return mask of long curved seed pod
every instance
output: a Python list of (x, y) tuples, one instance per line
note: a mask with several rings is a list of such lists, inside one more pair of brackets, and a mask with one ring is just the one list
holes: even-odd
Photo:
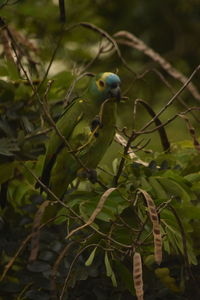
[(154, 252), (155, 260), (159, 266), (162, 260), (162, 238), (160, 229), (160, 225), (157, 211), (153, 200), (149, 194), (145, 191), (143, 189), (139, 189), (139, 190), (143, 195), (146, 201), (150, 218), (153, 226), (154, 245)]

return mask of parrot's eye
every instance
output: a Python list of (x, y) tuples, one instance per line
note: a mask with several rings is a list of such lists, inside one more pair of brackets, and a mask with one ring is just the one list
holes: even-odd
[(104, 87), (104, 82), (101, 80), (99, 80), (99, 85), (102, 87)]

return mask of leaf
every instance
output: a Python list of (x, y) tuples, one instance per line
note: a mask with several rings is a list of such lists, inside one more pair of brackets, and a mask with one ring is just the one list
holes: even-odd
[(14, 98), (15, 94), (15, 90), (13, 84), (7, 82), (2, 80), (0, 80), (0, 103), (2, 103), (8, 101), (12, 101)]
[(22, 122), (25, 129), (27, 133), (31, 133), (34, 129), (34, 126), (33, 125), (26, 116), (22, 116), (21, 118), (21, 122)]
[(88, 258), (85, 263), (85, 266), (90, 266), (92, 263), (94, 259), (97, 248), (98, 247), (95, 247)]
[(48, 294), (42, 291), (34, 290), (30, 290), (26, 292), (25, 295), (26, 299), (29, 300), (29, 299), (32, 300), (36, 300), (34, 299), (41, 300), (48, 300), (50, 299)]
[(151, 185), (145, 177), (141, 177), (141, 183), (142, 189), (143, 189), (148, 192), (151, 192), (152, 190), (152, 186)]
[[(110, 222), (110, 221), (115, 219), (115, 215), (116, 213), (114, 207), (113, 209), (105, 205), (104, 206), (102, 210), (98, 215), (98, 216), (95, 218), (106, 222)], [(89, 217), (90, 217), (96, 206), (94, 205), (96, 204), (91, 202), (93, 201), (85, 201), (81, 203), (79, 207), (80, 207), (80, 212), (81, 216), (83, 216), (86, 221)]]
[(11, 157), (9, 156), (14, 156), (14, 152), (18, 152), (20, 150), (15, 139), (7, 138), (1, 138), (0, 141), (0, 153), (1, 155)]
[(163, 177), (159, 177), (158, 180), (162, 186), (163, 186), (167, 193), (171, 196), (176, 197), (178, 196), (182, 201), (189, 202), (191, 199), (190, 195), (186, 192), (184, 188), (178, 183), (171, 179)]
[(104, 262), (105, 262), (106, 271), (106, 275), (109, 277), (110, 277), (112, 273), (112, 269), (108, 258), (107, 252), (105, 252)]
[(11, 61), (7, 61), (7, 69), (9, 77), (11, 80), (15, 80), (20, 79), (18, 70), (16, 64)]
[(106, 271), (106, 275), (111, 278), (113, 286), (116, 287), (117, 287), (117, 285), (116, 278), (111, 266), (110, 262), (108, 258), (107, 252), (105, 252), (104, 263), (105, 263)]
[(10, 163), (0, 164), (0, 184), (1, 184), (7, 181), (8, 180), (13, 177), (14, 169), (16, 165), (15, 161)]
[(8, 137), (12, 137), (14, 136), (14, 132), (9, 123), (10, 122), (8, 122), (5, 120), (1, 121), (3, 120), (0, 120), (0, 130), (2, 130), (4, 134)]
[(168, 199), (168, 195), (167, 194), (160, 183), (159, 182), (156, 177), (149, 177), (149, 182), (151, 185), (156, 194), (156, 196), (158, 199), (162, 199), (164, 200)]
[(200, 181), (200, 173), (199, 172), (197, 173), (192, 173), (185, 176), (184, 175), (184, 179), (185, 179), (190, 182), (192, 183)]
[(23, 211), (21, 211), (21, 208), (19, 208), (23, 203), (23, 199), (26, 195), (30, 194), (29, 195), (34, 192), (33, 188), (26, 182), (22, 182), (18, 180), (12, 180), (11, 185), (10, 183), (8, 193), (9, 197), (9, 200), (10, 198), (12, 202), (14, 207), (22, 214), (23, 214)]
[(199, 220), (200, 218), (200, 206), (198, 205), (188, 205), (186, 204), (183, 206), (178, 207), (178, 211), (180, 216), (184, 216), (185, 220), (186, 219), (195, 220), (193, 219)]
[(135, 294), (133, 286), (133, 283), (132, 274), (125, 265), (118, 260), (115, 260), (114, 262), (116, 270), (117, 268), (117, 273), (119, 277), (120, 277), (122, 282), (122, 286), (128, 289), (131, 293), (133, 295)]
[(72, 236), (75, 233), (92, 224), (97, 216), (101, 211), (103, 208), (106, 201), (109, 196), (116, 188), (110, 188), (104, 192), (99, 201), (95, 209), (92, 213), (87, 222), (83, 225), (73, 230), (68, 234), (66, 238), (68, 238)]
[(47, 261), (52, 262), (55, 258), (55, 256), (53, 252), (48, 250), (41, 252), (39, 256), (39, 259), (44, 261), (49, 262)]
[(47, 271), (51, 269), (51, 267), (48, 263), (39, 261), (35, 261), (32, 263), (27, 265), (27, 268), (29, 271), (38, 273)]
[[(184, 255), (183, 244), (183, 240), (181, 235), (179, 231), (175, 228), (171, 226), (167, 225), (167, 226), (165, 229), (165, 231), (169, 240), (171, 244), (171, 247), (176, 250), (176, 251), (178, 255), (180, 250), (180, 252)], [(191, 243), (190, 243), (187, 238), (187, 251), (188, 255), (189, 263), (191, 263), (195, 265), (197, 265), (197, 260), (192, 247)], [(179, 250), (178, 252), (178, 248)]]

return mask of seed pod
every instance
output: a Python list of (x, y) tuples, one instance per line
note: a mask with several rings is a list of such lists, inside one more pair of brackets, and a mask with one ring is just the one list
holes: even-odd
[(143, 286), (142, 269), (142, 265), (140, 253), (136, 252), (135, 253), (133, 257), (133, 276), (135, 291), (136, 291), (136, 295), (138, 300), (143, 300), (143, 293), (144, 295)]
[(153, 200), (149, 194), (145, 191), (141, 189), (139, 189), (140, 191), (143, 195), (146, 201), (150, 218), (153, 226), (154, 245), (154, 252), (155, 260), (160, 266), (160, 264), (162, 260), (162, 238), (160, 229), (160, 225), (158, 215), (155, 204), (154, 204)]

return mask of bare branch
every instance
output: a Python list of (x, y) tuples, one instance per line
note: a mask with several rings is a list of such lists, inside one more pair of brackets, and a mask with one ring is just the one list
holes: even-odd
[[(188, 78), (184, 76), (181, 72), (177, 71), (171, 64), (151, 48), (147, 46), (144, 42), (131, 33), (126, 31), (120, 31), (113, 35), (117, 38), (125, 37), (127, 39), (125, 40), (118, 40), (118, 43), (124, 44), (137, 49), (138, 50), (144, 53), (148, 56), (152, 58), (155, 62), (159, 63), (164, 70), (168, 72), (171, 76), (175, 78), (185, 85), (185, 84), (188, 80)], [(200, 94), (196, 87), (193, 83), (190, 82), (186, 84), (188, 89), (196, 100), (200, 102)]]
[(197, 73), (200, 69), (200, 65), (198, 65), (192, 73), (188, 79), (184, 84), (173, 96), (163, 108), (158, 112), (154, 118), (153, 118), (143, 126), (140, 130), (141, 131), (143, 131), (152, 124), (155, 120), (157, 118), (169, 107), (184, 90), (191, 81), (193, 78)]
[(65, 23), (66, 21), (66, 17), (65, 4), (65, 0), (59, 0), (59, 5), (60, 15), (60, 19), (61, 23)]

